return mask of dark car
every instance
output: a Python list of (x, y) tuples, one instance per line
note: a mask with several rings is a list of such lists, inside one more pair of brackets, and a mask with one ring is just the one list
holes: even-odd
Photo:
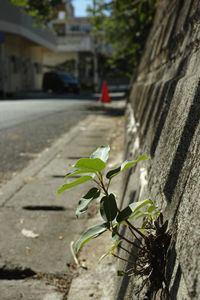
[(72, 75), (64, 72), (59, 72), (49, 71), (51, 72), (46, 72), (43, 77), (43, 83), (42, 87), (45, 92), (49, 90), (50, 90), (56, 93), (68, 92), (79, 93), (80, 91), (80, 86), (78, 82), (74, 79)]

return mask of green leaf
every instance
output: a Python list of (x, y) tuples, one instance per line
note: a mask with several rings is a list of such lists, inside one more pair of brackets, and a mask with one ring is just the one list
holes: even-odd
[(38, 10), (29, 10), (29, 14), (33, 17), (36, 17), (38, 13)]
[(149, 218), (150, 216), (151, 215), (147, 212), (145, 212), (141, 214), (136, 217), (135, 220), (137, 220), (143, 217)]
[(127, 220), (132, 213), (132, 211), (130, 207), (131, 206), (127, 206), (126, 208), (121, 211), (118, 215), (116, 219), (119, 223), (125, 220)]
[(153, 205), (149, 206), (148, 210), (146, 211), (150, 213), (154, 211), (155, 209), (156, 211), (158, 207), (154, 206), (156, 205)]
[(148, 219), (146, 217), (142, 225), (142, 230), (141, 228), (142, 232), (145, 232), (145, 227), (148, 223)]
[(97, 225), (96, 225), (86, 230), (80, 237), (76, 242), (74, 247), (76, 254), (84, 244), (91, 239), (92, 239), (99, 236), (99, 235), (103, 233), (108, 229), (109, 229), (109, 223), (105, 223)]
[(108, 172), (106, 175), (107, 178), (110, 179), (120, 173), (128, 168), (132, 167), (132, 166), (140, 161), (149, 159), (150, 158), (145, 155), (140, 156), (137, 160), (127, 160), (123, 162), (121, 166)]
[(118, 168), (111, 170), (106, 174), (106, 178), (110, 179), (115, 176), (119, 174), (121, 171), (121, 167), (118, 167)]
[(120, 240), (115, 243), (117, 244), (115, 244), (104, 254), (100, 257), (99, 262), (100, 263), (103, 259), (114, 251), (122, 241), (123, 240)]
[(68, 177), (74, 176), (79, 174), (88, 173), (94, 173), (94, 170), (92, 169), (79, 169), (81, 170), (76, 170), (67, 174), (65, 177), (65, 179), (70, 178)]
[(26, 6), (28, 4), (28, 0), (11, 0), (11, 2), (13, 5), (20, 6)]
[(104, 196), (101, 200), (100, 205), (100, 211), (102, 218), (106, 221), (113, 221), (115, 218), (117, 214), (118, 210), (117, 211), (117, 206), (115, 198), (113, 194), (109, 194), (111, 195)]
[(101, 159), (97, 158), (91, 159), (93, 158), (83, 158), (79, 159), (73, 167), (77, 168), (78, 169), (89, 169), (93, 171), (91, 172), (98, 172), (102, 171), (105, 167), (106, 166), (105, 161), (104, 163)]
[(90, 158), (95, 159), (93, 158), (98, 158), (102, 160), (104, 162), (106, 162), (109, 156), (110, 147), (108, 146), (103, 146), (99, 147), (96, 151), (91, 154)]
[(121, 222), (128, 219), (132, 214), (133, 213), (134, 213), (142, 207), (148, 204), (153, 204), (152, 200), (148, 199), (146, 200), (145, 200), (137, 202), (132, 203), (120, 212), (117, 217), (117, 222)]
[(58, 195), (62, 193), (64, 191), (71, 188), (86, 182), (90, 180), (94, 180), (93, 179), (94, 176), (89, 176), (90, 175), (86, 176), (83, 176), (72, 182), (67, 184), (65, 184), (57, 191)]
[(78, 204), (78, 206), (76, 212), (76, 216), (78, 217), (83, 213), (86, 211), (87, 211), (89, 205), (94, 199), (98, 198), (100, 194), (100, 190), (95, 187), (93, 188), (91, 188), (85, 196), (81, 198)]
[(132, 203), (129, 205), (131, 208), (133, 212), (135, 212), (141, 208), (148, 204), (151, 204), (152, 206), (153, 203), (151, 199), (146, 199), (144, 200)]
[(159, 210), (155, 210), (157, 211), (153, 213), (153, 216), (159, 216), (160, 214), (160, 210), (158, 209)]
[[(137, 215), (142, 213), (142, 211), (140, 210), (135, 210), (137, 211), (132, 214), (131, 215), (128, 220), (130, 221), (131, 219), (137, 216)], [(123, 223), (123, 222), (122, 221), (122, 223)]]
[(121, 270), (118, 270), (117, 272), (117, 276), (124, 276), (125, 274), (125, 272)]

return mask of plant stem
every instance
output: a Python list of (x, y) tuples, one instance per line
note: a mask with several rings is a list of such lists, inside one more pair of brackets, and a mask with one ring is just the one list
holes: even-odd
[(127, 249), (120, 245), (118, 245), (118, 247), (126, 252), (136, 259), (138, 258), (129, 251)]
[(111, 180), (110, 178), (107, 186), (107, 191), (108, 191), (110, 184)]
[[(131, 228), (136, 231), (139, 235), (145, 239), (147, 237), (142, 233), (135, 227), (127, 220), (126, 221), (126, 222), (130, 228)], [(118, 209), (117, 209), (120, 214), (120, 212), (119, 207)]]
[[(133, 231), (131, 231), (131, 229), (135, 230), (142, 238), (146, 239), (146, 236), (143, 234), (136, 228), (127, 220), (126, 221), (127, 225), (128, 223), (128, 227), (129, 229), (138, 241), (141, 243), (141, 242), (138, 238)], [(120, 210), (118, 207), (117, 209), (120, 214)]]
[[(136, 259), (135, 263), (135, 267), (136, 265), (141, 267), (142, 269), (142, 265), (140, 264), (141, 262), (138, 258), (137, 256), (136, 256), (132, 253), (123, 247), (124, 246), (118, 245), (119, 249), (120, 248), (129, 254), (134, 258)], [(131, 268), (130, 271), (134, 269), (136, 268)]]
[(108, 195), (108, 192), (106, 188), (105, 187), (104, 183), (103, 182), (103, 178), (101, 172), (100, 172), (96, 173), (96, 174), (100, 182), (100, 186), (103, 190), (106, 195)]
[(129, 229), (134, 236), (137, 240), (140, 244), (141, 242), (141, 241), (137, 236), (133, 230), (129, 225), (128, 227)]
[(134, 262), (123, 258), (113, 253), (110, 254), (117, 258), (129, 263), (134, 264)]
[(108, 192), (105, 187), (102, 181), (102, 188), (106, 195), (108, 196)]
[(101, 186), (99, 182), (97, 180), (93, 179), (93, 180), (98, 186), (99, 187), (101, 188)]
[(96, 173), (96, 175), (99, 180), (99, 183), (97, 180), (93, 179), (93, 180), (102, 191), (103, 193), (104, 191), (105, 195), (108, 195), (107, 189), (106, 191), (104, 184), (103, 185), (103, 181), (102, 176), (100, 172)]
[(114, 233), (119, 236), (119, 237), (127, 242), (132, 245), (143, 251), (147, 251), (146, 250), (140, 247), (135, 243), (131, 241), (117, 232), (118, 231), (113, 230), (113, 234)]
[(137, 232), (142, 238), (146, 239), (146, 236), (135, 227), (127, 220), (126, 221), (130, 228), (131, 228)]

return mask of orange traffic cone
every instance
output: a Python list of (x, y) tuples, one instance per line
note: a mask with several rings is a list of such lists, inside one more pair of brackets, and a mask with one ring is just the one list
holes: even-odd
[(103, 103), (107, 102), (111, 102), (111, 101), (108, 90), (107, 82), (105, 81), (104, 81), (101, 92), (101, 96), (99, 100), (99, 101)]

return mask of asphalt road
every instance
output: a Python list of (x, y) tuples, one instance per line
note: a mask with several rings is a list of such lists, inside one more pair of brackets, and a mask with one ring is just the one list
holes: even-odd
[(4, 183), (25, 167), (33, 158), (37, 157), (40, 152), (46, 148), (50, 147), (51, 144), (63, 134), (67, 132), (72, 126), (77, 124), (77, 122), (85, 118), (90, 112), (96, 101), (92, 100), (49, 99), (37, 100), (7, 100), (0, 101), (0, 172), (0, 184)]

